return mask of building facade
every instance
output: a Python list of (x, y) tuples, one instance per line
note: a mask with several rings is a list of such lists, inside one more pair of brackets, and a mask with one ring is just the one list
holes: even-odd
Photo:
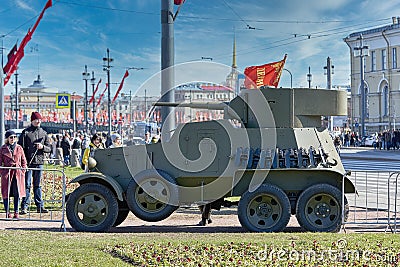
[[(361, 133), (361, 127), (362, 117), (364, 114), (365, 130), (365, 134), (369, 134), (398, 128), (400, 121), (400, 59), (399, 55), (400, 51), (400, 17), (392, 19), (392, 24), (359, 32), (352, 33), (344, 39), (350, 50), (351, 74), (351, 88), (350, 119), (349, 124), (354, 131)], [(361, 74), (361, 61), (364, 71), (365, 112), (362, 112)]]

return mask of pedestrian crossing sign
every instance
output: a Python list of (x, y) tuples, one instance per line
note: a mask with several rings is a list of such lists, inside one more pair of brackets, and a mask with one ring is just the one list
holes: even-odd
[(64, 94), (56, 94), (56, 108), (59, 109), (66, 108), (70, 108), (70, 102), (71, 96), (72, 95), (63, 93)]

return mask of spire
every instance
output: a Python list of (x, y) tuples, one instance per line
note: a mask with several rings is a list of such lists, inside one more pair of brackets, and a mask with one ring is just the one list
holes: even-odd
[(237, 68), (236, 61), (236, 40), (235, 35), (234, 33), (233, 47), (232, 64), (232, 68), (236, 69)]

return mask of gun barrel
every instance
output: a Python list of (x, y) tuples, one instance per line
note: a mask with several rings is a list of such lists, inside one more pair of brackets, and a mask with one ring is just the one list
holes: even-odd
[(208, 102), (204, 103), (198, 103), (194, 102), (190, 103), (186, 103), (168, 102), (157, 102), (152, 105), (154, 106), (161, 106), (180, 107), (185, 107), (201, 109), (216, 110), (224, 110), (224, 109), (227, 105), (228, 104), (222, 103), (212, 103)]

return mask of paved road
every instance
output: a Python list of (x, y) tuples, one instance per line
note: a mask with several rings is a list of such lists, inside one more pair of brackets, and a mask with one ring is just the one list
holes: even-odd
[[(358, 194), (348, 194), (347, 197), (350, 205), (354, 207), (368, 208), (368, 212), (374, 212), (388, 209), (394, 212), (395, 208), (396, 190), (400, 193), (400, 174), (398, 183), (396, 185), (396, 172), (400, 172), (400, 150), (375, 150), (371, 148), (346, 148), (341, 151), (342, 162), (346, 170), (351, 170), (352, 174), (349, 178), (354, 184), (357, 190)], [(397, 210), (400, 210), (400, 200), (398, 196)], [(375, 213), (369, 217), (377, 217)], [(379, 213), (379, 217), (383, 215)]]

